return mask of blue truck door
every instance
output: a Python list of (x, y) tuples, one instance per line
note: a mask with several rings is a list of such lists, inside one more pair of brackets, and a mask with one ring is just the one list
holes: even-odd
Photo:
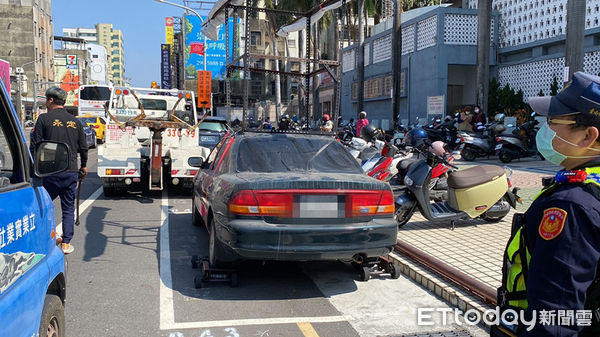
[[(31, 158), (23, 135), (2, 83), (0, 83), (0, 158), (4, 158), (0, 164), (0, 336), (31, 336), (37, 334), (45, 296), (49, 284), (56, 275), (57, 271), (50, 267), (56, 265), (56, 259), (65, 259), (55, 245), (52, 237), (54, 228), (54, 210), (53, 205), (46, 191), (41, 187), (35, 187), (30, 176)], [(60, 272), (64, 272), (64, 263)]]

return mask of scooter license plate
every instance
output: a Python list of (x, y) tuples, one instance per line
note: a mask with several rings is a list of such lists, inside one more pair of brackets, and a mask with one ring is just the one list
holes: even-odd
[(501, 149), (502, 149), (503, 145), (502, 144), (498, 144), (497, 146), (496, 144), (495, 150), (497, 151)]

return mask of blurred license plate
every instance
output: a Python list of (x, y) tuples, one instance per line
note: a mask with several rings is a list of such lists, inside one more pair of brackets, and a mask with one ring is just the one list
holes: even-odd
[(209, 142), (214, 143), (218, 142), (218, 137), (216, 136), (201, 136), (200, 139), (201, 142)]
[(295, 203), (294, 212), (301, 218), (341, 218), (345, 217), (345, 205), (343, 196), (333, 195), (300, 195)]
[(499, 145), (496, 145), (495, 149), (496, 151), (501, 149), (503, 146), (502, 144), (497, 144)]

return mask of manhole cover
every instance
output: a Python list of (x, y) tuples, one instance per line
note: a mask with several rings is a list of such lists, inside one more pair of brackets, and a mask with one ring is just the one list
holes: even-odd
[(436, 332), (428, 332), (417, 334), (407, 335), (403, 335), (393, 336), (396, 337), (473, 337), (471, 334), (466, 331), (462, 330), (464, 331), (458, 331)]

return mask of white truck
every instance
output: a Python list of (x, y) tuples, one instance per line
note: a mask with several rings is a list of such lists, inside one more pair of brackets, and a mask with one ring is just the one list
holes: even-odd
[(105, 195), (114, 195), (124, 191), (161, 191), (167, 186), (188, 189), (192, 187), (192, 181), (198, 169), (188, 165), (188, 158), (199, 157), (207, 158), (210, 150), (199, 145), (197, 128), (203, 119), (199, 123), (194, 102), (194, 94), (190, 91), (113, 87), (109, 103), (105, 109), (108, 116), (105, 144), (98, 151), (98, 175), (102, 178)]

